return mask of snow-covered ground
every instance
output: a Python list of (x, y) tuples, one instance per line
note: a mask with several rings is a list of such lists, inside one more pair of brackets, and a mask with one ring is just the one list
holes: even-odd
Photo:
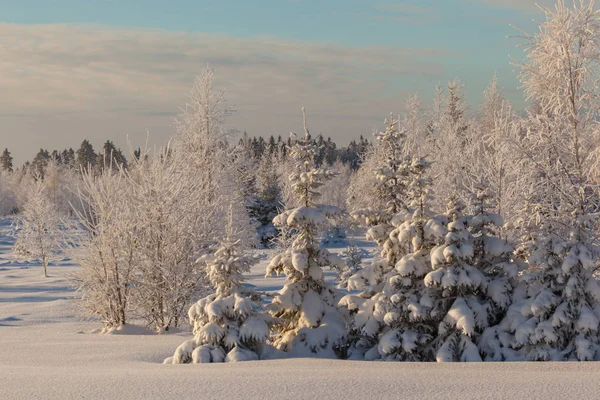
[[(71, 290), (67, 277), (77, 266), (66, 262), (59, 266), (49, 267), (49, 278), (43, 278), (40, 266), (17, 262), (11, 252), (10, 221), (0, 219), (0, 399), (47, 399), (94, 398), (117, 399), (189, 398), (204, 399), (246, 398), (267, 399), (355, 398), (366, 399), (392, 398), (413, 399), (595, 399), (600, 398), (600, 363), (507, 363), (459, 364), (358, 362), (306, 359), (249, 362), (233, 364), (167, 365), (160, 364), (182, 342), (192, 336), (189, 332), (161, 335), (146, 335), (136, 332), (109, 335), (88, 333), (99, 326), (97, 322), (88, 320), (79, 315), (73, 300), (75, 293)], [(277, 290), (282, 284), (282, 278), (264, 278), (265, 261), (253, 269), (249, 277), (250, 283), (264, 290)]]

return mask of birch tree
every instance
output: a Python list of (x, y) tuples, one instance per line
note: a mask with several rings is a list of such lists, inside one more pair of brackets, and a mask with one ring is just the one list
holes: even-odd
[(46, 185), (39, 175), (35, 175), (33, 180), (26, 188), (26, 196), (27, 200), (24, 205), (21, 213), (16, 223), (17, 233), (17, 239), (15, 243), (15, 249), (18, 254), (32, 261), (39, 261), (42, 265), (44, 276), (48, 278), (47, 268), (49, 263), (57, 260), (60, 252), (60, 240), (62, 236), (60, 228), (61, 224), (61, 220), (58, 213), (58, 210), (48, 196)]

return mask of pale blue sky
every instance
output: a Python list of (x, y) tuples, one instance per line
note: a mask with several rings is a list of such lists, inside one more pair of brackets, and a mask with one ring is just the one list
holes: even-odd
[(402, 111), (402, 102), (411, 93), (418, 92), (425, 101), (431, 99), (435, 84), (457, 77), (466, 84), (467, 99), (474, 105), (481, 100), (481, 92), (496, 71), (509, 99), (518, 107), (525, 105), (508, 55), (522, 56), (516, 40), (505, 37), (516, 32), (507, 25), (511, 23), (534, 32), (533, 18), (543, 17), (530, 0), (457, 0), (361, 1), (357, 0), (205, 1), (179, 0), (0, 0), (0, 34), (10, 39), (0, 45), (0, 141), (0, 147), (12, 147), (19, 162), (31, 157), (39, 147), (77, 147), (86, 136), (98, 144), (109, 137), (124, 146), (126, 134), (137, 144), (149, 129), (151, 139), (160, 142), (171, 134), (171, 117), (183, 102), (194, 75), (209, 61), (216, 71), (219, 85), (225, 88), (238, 111), (228, 124), (253, 135), (287, 134), (300, 126), (299, 107), (306, 105), (313, 131), (321, 132), (344, 143), (361, 134), (367, 135), (389, 111)]

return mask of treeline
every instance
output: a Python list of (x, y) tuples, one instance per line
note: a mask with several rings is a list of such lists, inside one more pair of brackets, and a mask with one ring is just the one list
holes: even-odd
[[(78, 169), (90, 167), (98, 172), (109, 165), (116, 169), (118, 165), (127, 168), (129, 162), (123, 150), (115, 146), (111, 140), (107, 140), (99, 151), (95, 151), (91, 143), (86, 138), (75, 152), (72, 147), (61, 151), (55, 150), (40, 149), (33, 159), (24, 163), (20, 169), (26, 170), (32, 170), (43, 176), (45, 170), (49, 162), (53, 160), (59, 165), (71, 169)], [(353, 139), (347, 146), (338, 146), (329, 136), (326, 140), (320, 133), (313, 140), (319, 150), (319, 154), (316, 160), (318, 166), (323, 164), (332, 165), (337, 161), (348, 165), (354, 170), (359, 168), (361, 160), (371, 146), (371, 142), (361, 135), (358, 141)], [(289, 137), (284, 141), (280, 135), (276, 138), (272, 135), (266, 139), (261, 136), (249, 137), (245, 131), (243, 137), (239, 139), (238, 145), (243, 147), (253, 158), (260, 159), (266, 155), (278, 154), (285, 158), (287, 154), (287, 149), (292, 143)], [(0, 171), (12, 172), (19, 168), (14, 166), (12, 154), (7, 147), (0, 156)], [(131, 153), (130, 158), (140, 159), (141, 147)]]
[[(40, 149), (31, 161), (27, 161), (22, 165), (21, 170), (34, 172), (43, 176), (49, 162), (53, 161), (62, 167), (70, 169), (93, 168), (98, 172), (107, 166), (112, 166), (116, 168), (121, 165), (127, 168), (128, 161), (122, 150), (114, 145), (113, 141), (107, 140), (101, 149), (97, 153), (90, 142), (86, 139), (81, 144), (77, 151), (72, 148), (65, 149), (61, 151), (55, 150)], [(12, 155), (8, 148), (5, 149), (0, 157), (0, 166), (3, 171), (9, 172), (13, 172), (15, 168)], [(140, 150), (136, 150), (132, 156), (139, 157)]]
[[(314, 144), (319, 151), (314, 160), (317, 166), (327, 165), (331, 166), (337, 161), (350, 166), (354, 171), (360, 167), (361, 161), (372, 145), (372, 142), (367, 139), (361, 134), (359, 140), (352, 140), (347, 146), (343, 147), (338, 146), (329, 136), (325, 139), (322, 133), (313, 138), (309, 132), (308, 140)], [(285, 141), (280, 134), (276, 139), (272, 134), (267, 140), (261, 136), (249, 137), (246, 131), (239, 141), (238, 145), (243, 147), (254, 158), (259, 159), (266, 155), (270, 156), (277, 154), (287, 158), (288, 149), (293, 145), (293, 140), (289, 136)]]

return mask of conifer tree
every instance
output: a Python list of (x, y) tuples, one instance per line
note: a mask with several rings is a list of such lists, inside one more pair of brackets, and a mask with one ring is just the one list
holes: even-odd
[(13, 172), (13, 158), (8, 148), (5, 148), (5, 149), (0, 156), (0, 166), (2, 170), (10, 173)]
[(347, 288), (349, 278), (358, 272), (362, 265), (362, 260), (368, 253), (359, 246), (357, 245), (355, 241), (351, 240), (349, 244), (344, 251), (340, 252), (339, 256), (343, 258), (346, 264), (340, 269), (335, 270), (337, 274), (336, 279), (338, 283), (338, 288), (343, 289)]
[(86, 169), (90, 166), (92, 167), (95, 165), (97, 158), (96, 154), (90, 142), (87, 139), (82, 142), (80, 147), (76, 153), (76, 163), (79, 169)]
[(365, 289), (369, 287), (377, 292), (382, 288), (374, 288), (383, 282), (384, 275), (390, 271), (402, 255), (402, 249), (398, 248), (397, 243), (390, 240), (390, 233), (393, 229), (392, 220), (397, 213), (407, 210), (406, 198), (407, 184), (407, 178), (409, 174), (409, 159), (403, 155), (403, 149), (406, 132), (398, 130), (398, 120), (391, 115), (386, 121), (386, 130), (376, 135), (378, 151), (372, 154), (377, 157), (374, 163), (376, 167), (374, 187), (376, 201), (371, 203), (381, 205), (382, 209), (373, 208), (359, 209), (352, 212), (352, 216), (370, 227), (367, 232), (367, 239), (375, 241), (381, 247), (381, 256), (372, 262), (369, 268), (364, 268), (349, 280), (349, 289)]
[(257, 172), (257, 201), (255, 207), (255, 213), (257, 220), (260, 224), (257, 230), (259, 239), (265, 247), (277, 236), (277, 230), (272, 222), (282, 204), (281, 191), (279, 184), (279, 175), (275, 167), (276, 163), (275, 154), (271, 155), (266, 154), (259, 162)]
[[(354, 295), (347, 295), (342, 301), (355, 316), (353, 327), (357, 337), (352, 345), (353, 358), (424, 361), (433, 359), (430, 342), (435, 338), (436, 329), (432, 315), (437, 306), (432, 295), (431, 290), (425, 287), (423, 278), (431, 268), (429, 256), (430, 250), (441, 241), (446, 231), (444, 217), (436, 216), (429, 210), (430, 194), (430, 182), (425, 173), (430, 164), (420, 157), (413, 157), (408, 166), (409, 175), (406, 180), (406, 190), (407, 210), (396, 214), (392, 221), (393, 229), (389, 235), (389, 241), (402, 256), (380, 279), (381, 283), (371, 288), (371, 292)], [(373, 280), (372, 265), (349, 279), (349, 287), (364, 288), (363, 279)]]
[(69, 148), (68, 150), (63, 150), (61, 153), (61, 157), (62, 163), (65, 167), (69, 169), (73, 169), (75, 167), (76, 159), (75, 153), (73, 149)]
[(46, 168), (50, 159), (50, 153), (44, 149), (40, 149), (34, 158), (31, 165), (33, 169), (33, 173), (43, 179)]
[(485, 329), (499, 323), (506, 313), (511, 303), (514, 284), (519, 268), (513, 257), (514, 246), (499, 237), (499, 230), (503, 224), (502, 218), (497, 214), (491, 213), (490, 192), (481, 186), (477, 186), (477, 192), (471, 195), (472, 214), (463, 216), (461, 204), (454, 201), (449, 202), (448, 215), (450, 220), (443, 244), (435, 247), (431, 252), (431, 262), (434, 270), (425, 277), (425, 285), (438, 290), (433, 297), (438, 306), (431, 315), (435, 318), (439, 318), (438, 338), (436, 358), (438, 362), (457, 361), (481, 361), (483, 356), (488, 359), (497, 360), (504, 357), (513, 359), (513, 355), (506, 352), (502, 355), (502, 345), (494, 341), (491, 332), (481, 339)]
[(276, 225), (293, 229), (297, 232), (291, 246), (275, 256), (267, 268), (267, 276), (273, 274), (286, 274), (286, 284), (273, 299), (271, 310), (272, 315), (281, 321), (274, 326), (278, 334), (273, 343), (279, 348), (297, 356), (311, 356), (333, 358), (342, 350), (346, 331), (345, 320), (337, 304), (340, 296), (338, 291), (325, 281), (323, 267), (341, 266), (342, 260), (319, 245), (318, 235), (329, 224), (329, 220), (339, 216), (341, 212), (337, 207), (318, 204), (319, 188), (334, 175), (330, 171), (315, 168), (314, 160), (317, 150), (309, 135), (305, 119), (305, 136), (291, 147), (289, 154), (295, 166), (289, 177), (299, 206), (285, 211), (276, 217), (274, 221)]
[(96, 156), (95, 168), (98, 170), (101, 170), (108, 167), (117, 170), (121, 166), (126, 169), (128, 165), (127, 160), (120, 149), (117, 148), (112, 141), (108, 140), (104, 143), (101, 153), (100, 151)]
[(262, 311), (262, 300), (260, 295), (242, 285), (244, 279), (243, 274), (249, 272), (252, 265), (256, 264), (260, 258), (254, 255), (244, 254), (239, 245), (239, 240), (234, 240), (232, 214), (228, 226), (228, 236), (212, 254), (203, 256), (199, 261), (205, 264), (207, 277), (215, 292), (203, 298), (189, 308), (188, 316), (193, 326), (194, 339), (185, 342), (178, 347), (172, 360), (175, 364), (188, 363), (202, 363), (258, 360), (268, 348), (266, 342), (269, 337), (270, 326), (273, 321), (271, 317)]

